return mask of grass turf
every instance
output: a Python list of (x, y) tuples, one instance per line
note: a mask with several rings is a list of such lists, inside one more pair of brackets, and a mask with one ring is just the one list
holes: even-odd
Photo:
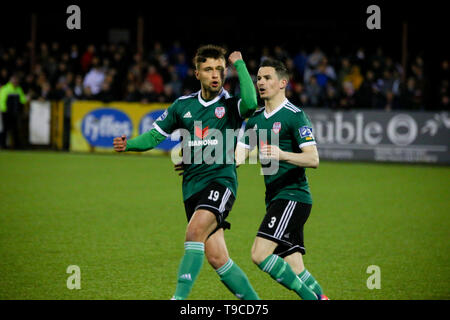
[[(174, 171), (170, 159), (162, 156), (116, 155), (99, 155), (41, 152), (2, 152), (0, 156), (0, 299), (169, 299), (174, 292), (178, 267), (183, 251), (184, 234), (186, 223), (181, 195), (181, 179)], [(449, 241), (450, 237), (450, 168), (412, 165), (322, 162), (318, 170), (307, 170), (314, 201), (312, 213), (305, 227), (305, 243), (307, 250), (304, 260), (308, 269), (320, 283), (328, 296), (333, 299), (450, 299)], [(238, 169), (239, 181), (238, 195), (229, 219), (233, 227), (225, 235), (231, 257), (247, 274), (262, 299), (297, 299), (296, 295), (273, 281), (268, 275), (260, 271), (250, 260), (250, 248), (264, 212), (264, 184), (257, 165), (245, 165)], [(219, 280), (215, 272), (206, 262), (194, 287), (189, 299), (235, 299)], [(68, 265), (78, 265), (81, 270), (81, 290), (69, 290), (66, 285)], [(369, 276), (366, 272), (369, 265), (378, 265), (381, 271), (381, 289), (369, 290), (365, 284)]]

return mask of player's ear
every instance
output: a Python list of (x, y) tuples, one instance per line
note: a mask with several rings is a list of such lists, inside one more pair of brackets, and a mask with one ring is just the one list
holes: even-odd
[(282, 78), (279, 83), (280, 83), (280, 89), (282, 89), (282, 90), (286, 88), (288, 83), (288, 80), (284, 78)]
[(194, 72), (196, 79), (199, 80), (199, 72), (196, 68), (194, 71)]

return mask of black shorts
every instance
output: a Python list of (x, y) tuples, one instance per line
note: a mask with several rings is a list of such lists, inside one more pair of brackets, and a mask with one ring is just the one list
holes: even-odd
[(276, 242), (278, 245), (273, 253), (281, 257), (285, 257), (297, 251), (298, 251), (303, 255), (306, 253), (304, 245), (303, 227), (309, 216), (313, 205), (284, 199), (279, 199), (271, 202), (268, 207), (264, 218), (257, 233), (257, 236)]
[(187, 220), (189, 221), (196, 210), (201, 209), (207, 210), (213, 213), (216, 217), (217, 223), (217, 227), (211, 234), (221, 228), (226, 229), (230, 229), (231, 226), (229, 222), (225, 221), (228, 215), (231, 210), (235, 200), (235, 197), (230, 189), (216, 182), (211, 182), (206, 188), (192, 196), (184, 202)]

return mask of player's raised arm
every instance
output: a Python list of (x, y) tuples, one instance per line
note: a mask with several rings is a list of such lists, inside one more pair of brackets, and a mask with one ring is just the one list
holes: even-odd
[(239, 112), (242, 118), (245, 118), (251, 115), (256, 110), (257, 106), (257, 100), (256, 91), (253, 82), (244, 62), (241, 52), (235, 51), (230, 54), (229, 59), (230, 63), (234, 65), (237, 71), (240, 84), (241, 102), (239, 106)]

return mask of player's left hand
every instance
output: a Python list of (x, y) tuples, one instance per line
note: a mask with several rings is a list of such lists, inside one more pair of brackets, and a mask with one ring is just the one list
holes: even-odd
[(281, 150), (278, 146), (274, 145), (265, 144), (261, 146), (260, 151), (262, 157), (271, 159), (281, 161), (285, 159), (285, 152)]

